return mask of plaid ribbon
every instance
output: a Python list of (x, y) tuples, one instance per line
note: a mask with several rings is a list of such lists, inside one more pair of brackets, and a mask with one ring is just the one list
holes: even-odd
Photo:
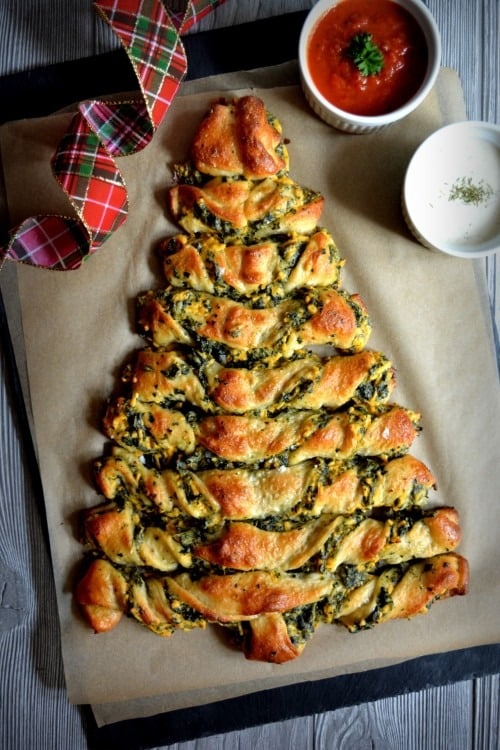
[(121, 40), (137, 77), (142, 97), (133, 102), (87, 101), (80, 103), (67, 132), (58, 145), (51, 162), (53, 174), (72, 205), (76, 214), (74, 218), (56, 215), (33, 216), (25, 220), (11, 232), (7, 247), (2, 250), (3, 258), (55, 270), (73, 270), (100, 247), (126, 220), (128, 213), (127, 189), (115, 161), (117, 157), (133, 154), (148, 145), (167, 112), (187, 71), (187, 60), (180, 37), (200, 19), (226, 0), (189, 0), (184, 10), (168, 12), (160, 0), (99, 0), (95, 5), (96, 10)]

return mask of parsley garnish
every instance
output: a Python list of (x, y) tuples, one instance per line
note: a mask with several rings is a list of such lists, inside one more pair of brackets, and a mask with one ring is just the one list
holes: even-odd
[(384, 57), (381, 51), (373, 41), (372, 34), (364, 32), (354, 35), (351, 41), (347, 53), (351, 58), (363, 76), (368, 76), (380, 73), (384, 65)]

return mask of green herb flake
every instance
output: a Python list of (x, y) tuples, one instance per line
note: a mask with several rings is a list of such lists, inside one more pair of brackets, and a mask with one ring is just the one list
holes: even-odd
[(348, 48), (347, 53), (357, 67), (362, 76), (369, 76), (379, 74), (384, 66), (384, 56), (378, 46), (374, 43), (372, 34), (366, 32), (362, 32), (353, 37)]
[(492, 187), (482, 179), (475, 183), (471, 177), (461, 177), (455, 181), (451, 187), (448, 198), (449, 201), (459, 201), (464, 204), (477, 206), (486, 204), (492, 196), (494, 192)]

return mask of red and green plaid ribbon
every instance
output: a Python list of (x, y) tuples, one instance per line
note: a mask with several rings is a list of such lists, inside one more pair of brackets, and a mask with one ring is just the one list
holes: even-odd
[(94, 7), (118, 36), (126, 51), (138, 79), (142, 98), (132, 102), (90, 101), (81, 102), (68, 130), (60, 142), (52, 159), (52, 171), (76, 212), (76, 218), (55, 215), (42, 215), (28, 218), (11, 232), (8, 245), (2, 252), (3, 258), (55, 270), (70, 270), (78, 268), (86, 258), (96, 251), (126, 220), (128, 213), (127, 189), (114, 159), (140, 151), (149, 143), (168, 110), (187, 71), (187, 62), (180, 36), (200, 19), (226, 0), (190, 0), (183, 12), (168, 12), (160, 0), (99, 0)]

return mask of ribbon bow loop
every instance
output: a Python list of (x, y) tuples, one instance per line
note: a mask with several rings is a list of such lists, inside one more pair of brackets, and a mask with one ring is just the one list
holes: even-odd
[(132, 155), (149, 144), (168, 111), (187, 70), (187, 59), (180, 36), (204, 16), (226, 0), (190, 0), (183, 13), (168, 13), (161, 0), (101, 0), (93, 6), (121, 40), (136, 74), (141, 96), (128, 101), (86, 101), (80, 103), (67, 131), (59, 143), (51, 161), (53, 174), (67, 197), (76, 216), (37, 216), (28, 218), (10, 233), (10, 240), (3, 252), (4, 258), (54, 270), (74, 270), (92, 254), (127, 220), (129, 206), (126, 186), (115, 160), (119, 157)]

